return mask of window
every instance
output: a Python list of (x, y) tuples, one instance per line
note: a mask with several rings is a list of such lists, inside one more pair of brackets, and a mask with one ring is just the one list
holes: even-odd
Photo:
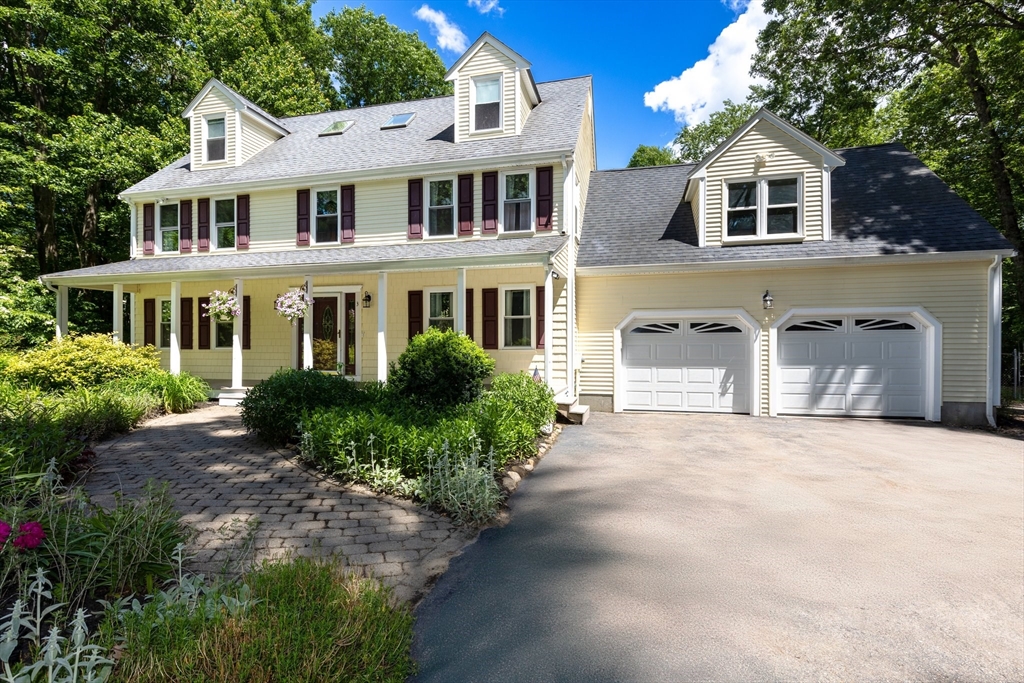
[(159, 208), (160, 238), (161, 252), (173, 252), (179, 250), (179, 205), (175, 203), (173, 204), (162, 204)]
[(501, 75), (473, 79), (472, 86), (474, 98), (473, 110), (473, 131), (479, 131), (501, 129), (501, 88), (502, 80)]
[(333, 190), (316, 191), (316, 212), (315, 243), (327, 243), (338, 242), (338, 190)]
[(226, 157), (226, 133), (225, 120), (223, 117), (207, 119), (206, 124), (206, 149), (207, 161), (223, 161)]
[(415, 117), (415, 113), (405, 113), (391, 116), (381, 127), (382, 130), (407, 127)]
[(630, 334), (670, 334), (679, 332), (680, 324), (675, 322), (657, 322), (640, 325), (630, 330)]
[(454, 181), (450, 179), (428, 181), (428, 236), (449, 236), (454, 235), (454, 205), (455, 201), (454, 188)]
[(818, 332), (842, 332), (844, 327), (844, 319), (818, 319), (816, 320), (808, 320), (792, 323), (785, 328), (785, 331)]
[(885, 319), (855, 319), (855, 326), (861, 330), (870, 331), (876, 330), (897, 331), (912, 330), (917, 332), (918, 328), (913, 322), (903, 320)]
[(801, 230), (799, 221), (800, 205), (800, 178), (787, 178), (754, 180), (728, 183), (727, 188), (726, 238), (764, 238), (799, 235)]
[(227, 249), (234, 248), (236, 244), (235, 199), (224, 199), (214, 201), (216, 245), (217, 249)]
[(171, 345), (171, 322), (172, 318), (171, 311), (171, 301), (168, 299), (159, 299), (160, 311), (159, 336), (159, 348), (169, 348)]
[(233, 342), (234, 324), (233, 320), (225, 321), (214, 320), (215, 328), (215, 348), (232, 348)]
[(451, 330), (455, 328), (455, 297), (453, 291), (434, 291), (428, 293), (428, 309), (427, 313), (428, 327), (436, 327), (442, 330)]
[(531, 303), (533, 292), (532, 288), (510, 288), (503, 291), (503, 348), (532, 348), (533, 344), (532, 337), (533, 328), (531, 310)]
[(532, 182), (531, 172), (522, 173), (508, 173), (504, 175), (503, 190), (502, 232), (514, 232), (531, 231), (533, 227), (532, 194), (531, 190)]
[(325, 137), (329, 136), (340, 135), (347, 131), (355, 122), (351, 120), (340, 120), (332, 123), (318, 135), (321, 137)]
[(735, 325), (717, 322), (690, 322), (689, 327), (691, 333), (701, 334), (720, 333), (742, 333), (741, 329)]

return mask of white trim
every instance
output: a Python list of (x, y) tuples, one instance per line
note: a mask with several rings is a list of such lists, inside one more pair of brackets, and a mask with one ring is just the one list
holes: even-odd
[[(243, 136), (241, 111), (236, 110), (235, 115), (235, 134), (234, 165), (239, 167), (242, 163)], [(227, 157), (227, 149), (225, 149), (225, 157)]]
[[(362, 305), (361, 298), (364, 288), (362, 284), (356, 285), (337, 285), (309, 286), (310, 297), (336, 297), (338, 314), (337, 324), (341, 333), (340, 341), (337, 345), (337, 352), (336, 365), (344, 365), (342, 361), (344, 349), (344, 331), (347, 324), (344, 308), (344, 294), (355, 293), (355, 375), (346, 375), (343, 371), (339, 374), (357, 381), (361, 381), (362, 359)], [(310, 319), (310, 339), (312, 334), (312, 304), (310, 309), (310, 315), (303, 317)], [(312, 357), (309, 365), (312, 367)], [(293, 340), (296, 335), (292, 334)]]
[(138, 212), (136, 203), (129, 201), (128, 203), (130, 211), (130, 247), (129, 258), (134, 259), (138, 252), (138, 220), (137, 216)]
[[(513, 169), (499, 171), (498, 234), (521, 235), (536, 234), (536, 169)], [(530, 212), (529, 210), (530, 228), (527, 230), (506, 231), (504, 222), (506, 195), (506, 176), (511, 175), (524, 175), (529, 175)]]
[(687, 320), (697, 318), (738, 319), (750, 332), (750, 354), (749, 415), (760, 416), (761, 342), (761, 325), (745, 310), (741, 308), (730, 309), (676, 309), (672, 310), (652, 309), (637, 309), (628, 314), (613, 330), (613, 412), (622, 412), (625, 404), (624, 389), (625, 384), (622, 363), (622, 330), (635, 321), (649, 319), (674, 319)]
[[(237, 195), (225, 195), (227, 196), (210, 197), (210, 227), (214, 234), (211, 240), (211, 251), (230, 252), (237, 251), (237, 222), (238, 217), (237, 206)], [(232, 200), (234, 204), (233, 212), (234, 218), (235, 246), (229, 247), (221, 247), (219, 243), (219, 231), (216, 216), (216, 203), (219, 201), (227, 201)]]
[(221, 324), (230, 325), (232, 326), (232, 338), (234, 333), (233, 329), (234, 319), (230, 321), (218, 321), (217, 319), (210, 317), (211, 337), (211, 346), (209, 350), (216, 351), (231, 351), (233, 347), (233, 340), (228, 342), (225, 346), (218, 343), (218, 333), (217, 326)]
[(170, 374), (180, 374), (181, 370), (181, 346), (180, 331), (181, 309), (181, 281), (172, 281), (171, 286), (170, 305), (171, 303), (170, 338), (169, 368)]
[(996, 427), (995, 412), (994, 408), (1001, 405), (1001, 348), (1002, 288), (1002, 259), (994, 256), (993, 261), (988, 270), (988, 306), (987, 385), (986, 417), (990, 426)]
[(831, 167), (825, 166), (822, 170), (822, 191), (823, 235), (822, 239), (825, 241), (831, 241), (832, 237), (831, 189)]
[(112, 336), (117, 341), (124, 342), (124, 338), (123, 321), (124, 317), (123, 300), (123, 284), (115, 283), (113, 287), (112, 300)]
[(919, 306), (879, 306), (877, 307), (810, 307), (792, 308), (771, 324), (769, 332), (769, 415), (773, 417), (778, 415), (778, 395), (779, 385), (778, 374), (779, 330), (784, 323), (794, 316), (824, 316), (831, 315), (840, 316), (873, 315), (884, 316), (911, 315), (923, 325), (926, 345), (925, 419), (935, 422), (941, 421), (942, 345), (942, 324), (926, 308)]
[[(309, 306), (309, 315), (303, 315), (303, 362), (302, 367), (305, 369), (312, 369), (313, 365), (313, 356), (312, 333), (313, 324), (312, 319), (312, 305)], [(305, 278), (305, 287), (308, 294), (314, 291), (313, 277), (308, 275)]]
[[(163, 346), (162, 341), (161, 329), (162, 321), (162, 302), (172, 302), (172, 296), (156, 296), (155, 299), (155, 336), (156, 348), (162, 351), (171, 349), (170, 344)], [(172, 309), (171, 332), (173, 335), (173, 311)]]
[(129, 326), (130, 326), (128, 343), (134, 345), (138, 344), (137, 339), (137, 312), (136, 314), (137, 297), (135, 292), (129, 292)]
[[(722, 217), (721, 232), (723, 244), (744, 244), (786, 241), (787, 242), (804, 240), (804, 174), (800, 172), (782, 174), (732, 178), (724, 178), (721, 183), (722, 201)], [(768, 183), (772, 181), (797, 179), (797, 231), (793, 233), (783, 233), (772, 235), (767, 233)], [(729, 184), (751, 183), (755, 183), (755, 220), (756, 234), (751, 236), (728, 236), (728, 218), (730, 209), (728, 205)], [(793, 206), (790, 204), (775, 205), (784, 208)], [(735, 210), (750, 210), (750, 206)]]
[[(457, 332), (467, 333), (467, 313), (466, 290), (466, 268), (458, 268), (457, 273), (456, 298), (455, 306), (456, 320), (455, 328)], [(472, 336), (472, 330), (468, 330), (469, 335)]]
[(466, 62), (470, 60), (485, 44), (489, 44), (510, 60), (514, 62), (518, 68), (530, 69), (532, 65), (526, 59), (489, 33), (485, 31), (478, 38), (449, 69), (445, 76), (446, 81), (451, 81), (456, 78), (456, 74)]
[[(499, 350), (520, 351), (536, 351), (536, 318), (537, 314), (536, 307), (536, 284), (508, 284), (499, 286), (498, 318), (499, 330)], [(507, 346), (505, 342), (505, 292), (511, 290), (528, 290), (530, 311), (529, 321), (530, 346)], [(549, 346), (546, 339), (545, 349)]]
[(232, 346), (232, 387), (237, 388), (244, 386), (243, 362), (243, 330), (245, 312), (244, 307), (244, 281), (240, 278), (234, 279), (235, 296), (241, 313), (234, 317), (233, 325)]
[[(341, 230), (340, 211), (341, 205), (340, 190), (340, 186), (324, 186), (311, 188), (311, 209), (310, 246), (323, 245), (337, 245), (341, 243)], [(317, 194), (321, 192), (333, 192), (335, 193), (336, 202), (336, 210), (335, 214), (324, 214), (324, 216), (334, 215), (337, 219), (336, 226), (337, 238), (332, 241), (328, 241), (318, 242), (316, 238), (317, 226), (317, 219), (320, 214), (317, 213)]]
[[(453, 239), (458, 237), (458, 182), (457, 177), (443, 175), (441, 176), (427, 177), (423, 178), (423, 205), (424, 209), (423, 224), (423, 240)], [(447, 235), (430, 235), (430, 216), (430, 182), (450, 181), (452, 185), (452, 233)], [(437, 208), (445, 208), (441, 206)]]
[(707, 179), (702, 177), (697, 180), (698, 186), (697, 192), (698, 202), (698, 246), (703, 249), (706, 245), (707, 207)]
[[(203, 166), (211, 165), (215, 166), (220, 165), (227, 165), (229, 157), (227, 143), (228, 145), (228, 131), (227, 127), (229, 112), (216, 112), (202, 115), (201, 126), (201, 162)], [(224, 125), (224, 158), (212, 160), (208, 157), (209, 126), (210, 120), (223, 119)], [(237, 134), (237, 125), (236, 127), (236, 136)]]
[(430, 295), (436, 293), (447, 293), (452, 295), (452, 329), (457, 329), (460, 312), (457, 303), (457, 287), (448, 286), (423, 287), (423, 309), (422, 313), (423, 327), (424, 331), (430, 328)]
[[(157, 203), (154, 209), (155, 234), (154, 245), (154, 254), (181, 254), (181, 212), (180, 201), (173, 200), (163, 203)], [(170, 251), (164, 251), (163, 246), (163, 234), (165, 231), (162, 224), (162, 208), (171, 205), (176, 207), (177, 220), (175, 230), (178, 235), (178, 248)], [(167, 233), (172, 231), (168, 228)]]
[(381, 271), (378, 275), (377, 295), (378, 307), (377, 340), (377, 380), (381, 382), (387, 382), (388, 361), (386, 340), (387, 320), (387, 304), (388, 300), (387, 285), (387, 272)]
[(244, 110), (263, 121), (267, 125), (284, 135), (290, 134), (288, 130), (275, 121), (270, 119), (266, 114), (257, 111), (248, 106), (241, 96), (216, 78), (210, 78), (201, 90), (190, 102), (182, 113), (182, 118), (191, 118), (194, 110), (210, 91), (215, 87), (232, 102), (236, 110)]
[(555, 391), (553, 380), (553, 321), (553, 269), (550, 265), (545, 269), (544, 312), (544, 331), (545, 345), (543, 350), (544, 362), (544, 380), (548, 387)]
[(68, 314), (69, 308), (68, 289), (68, 285), (59, 285), (57, 289), (56, 306), (55, 335), (58, 341), (68, 335)]
[(513, 109), (514, 113), (514, 133), (518, 136), (521, 132), (524, 121), (521, 120), (519, 103), (522, 96), (521, 91), (521, 82), (520, 69), (517, 68), (514, 74), (514, 105)]
[[(469, 117), (470, 121), (469, 134), (486, 134), (504, 131), (505, 119), (504, 111), (505, 101), (504, 84), (505, 72), (496, 72), (487, 74), (475, 75), (470, 77), (469, 108), (470, 106)], [(499, 99), (497, 103), (499, 106), (499, 121), (497, 126), (492, 128), (480, 129), (476, 127), (475, 107), (476, 105), (476, 87), (477, 81), (490, 81), (496, 79), (498, 80), (499, 92)]]

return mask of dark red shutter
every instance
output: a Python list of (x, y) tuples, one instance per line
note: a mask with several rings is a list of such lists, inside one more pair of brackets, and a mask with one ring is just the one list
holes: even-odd
[(409, 339), (423, 332), (423, 292), (420, 290), (410, 290), (408, 293), (408, 325)]
[(553, 167), (542, 167), (536, 169), (537, 187), (537, 231), (550, 231), (553, 227)]
[(340, 187), (340, 197), (341, 201), (340, 212), (341, 238), (341, 243), (349, 243), (354, 242), (355, 220), (354, 197), (354, 184)]
[(245, 250), (249, 248), (250, 238), (250, 195), (238, 195), (236, 201), (236, 209), (237, 213), (236, 220), (237, 231), (236, 248), (240, 250)]
[(184, 350), (189, 350), (193, 349), (193, 299), (190, 297), (181, 297), (180, 302), (180, 348)]
[(474, 232), (473, 219), (473, 174), (458, 175), (458, 236), (472, 236)]
[(242, 309), (242, 346), (243, 350), (249, 350), (251, 347), (251, 316), (250, 295), (244, 295)]
[(487, 172), (482, 174), (482, 232), (486, 234), (489, 233), (497, 233), (498, 229), (498, 172)]
[(144, 299), (144, 345), (156, 346), (156, 309), (155, 305), (156, 301), (152, 298)]
[(466, 333), (470, 339), (474, 338), (474, 289), (466, 289), (465, 303), (466, 307), (466, 314), (465, 318), (466, 324)]
[(206, 309), (210, 301), (210, 297), (200, 297), (197, 299), (198, 307), (198, 349), (211, 349), (211, 320), (207, 314)]
[(155, 206), (153, 203), (143, 204), (143, 254), (150, 255), (154, 253), (155, 210)]
[(408, 231), (407, 235), (409, 239), (421, 239), (423, 236), (423, 224), (424, 220), (423, 211), (423, 183), (422, 179), (410, 179), (408, 182)]
[(198, 251), (203, 252), (209, 251), (210, 247), (210, 198), (197, 199), (197, 229)]
[(498, 340), (498, 289), (494, 288), (482, 289), (482, 300), (483, 310), (482, 314), (483, 326), (483, 343), (482, 345), (484, 349), (498, 349), (499, 345)]
[(297, 223), (296, 244), (300, 246), (310, 245), (310, 190), (307, 189), (297, 190)]
[(181, 253), (191, 253), (192, 249), (192, 200), (182, 200), (180, 203), (180, 236), (179, 245)]
[(545, 286), (538, 286), (536, 289), (536, 348), (540, 349), (544, 348), (545, 342), (544, 332), (545, 326), (545, 307), (544, 303), (545, 295)]

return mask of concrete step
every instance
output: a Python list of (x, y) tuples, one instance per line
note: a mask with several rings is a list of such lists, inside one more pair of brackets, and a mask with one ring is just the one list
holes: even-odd
[(215, 389), (211, 391), (211, 400), (216, 400), (220, 406), (237, 407), (245, 397), (250, 387), (224, 387), (226, 388)]
[(564, 421), (573, 424), (583, 425), (589, 417), (590, 410), (588, 406), (575, 403), (561, 403), (557, 405), (557, 413)]

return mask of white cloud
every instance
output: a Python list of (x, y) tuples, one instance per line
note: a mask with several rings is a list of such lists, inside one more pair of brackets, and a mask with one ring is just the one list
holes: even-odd
[(756, 38), (769, 19), (764, 10), (762, 0), (752, 0), (743, 8), (742, 0), (727, 0), (727, 5), (736, 10), (743, 9), (733, 23), (724, 28), (709, 48), (707, 57), (697, 62), (677, 76), (657, 84), (652, 91), (644, 94), (644, 104), (656, 111), (672, 111), (678, 123), (690, 126), (706, 121), (711, 113), (720, 109), (725, 99), (741, 102), (746, 100), (751, 85), (761, 81), (752, 78), (749, 72), (756, 49)]
[(443, 12), (433, 9), (424, 3), (414, 14), (417, 18), (430, 24), (431, 32), (437, 39), (438, 46), (442, 49), (457, 53), (463, 53), (468, 47), (468, 38), (457, 25), (451, 22)]
[(493, 11), (499, 16), (503, 16), (505, 9), (501, 7), (498, 0), (468, 0), (467, 5), (475, 8), (482, 14), (488, 14)]

